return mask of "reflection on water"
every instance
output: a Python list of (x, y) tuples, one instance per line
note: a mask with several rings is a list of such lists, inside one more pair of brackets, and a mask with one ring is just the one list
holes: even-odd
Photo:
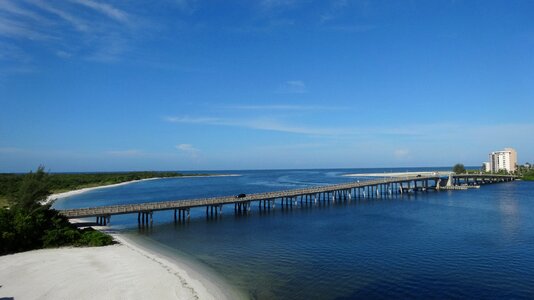
[(501, 213), (502, 235), (503, 239), (511, 240), (519, 233), (520, 227), (520, 209), (518, 201), (518, 196), (515, 192), (515, 189), (508, 188), (508, 186), (504, 186), (499, 192), (498, 198), (499, 200), (499, 208)]
[[(362, 199), (325, 205), (297, 205), (283, 208), (278, 204), (275, 210), (265, 211), (254, 206), (249, 215), (234, 215), (233, 207), (225, 207), (222, 217), (206, 220), (204, 210), (193, 210), (191, 222), (183, 225), (172, 222), (172, 214), (163, 212), (154, 214), (154, 227), (138, 233), (135, 216), (113, 217), (112, 222), (118, 227), (134, 227), (133, 232), (168, 246), (202, 264), (254, 299), (305, 299), (416, 298), (422, 299), (475, 298), (479, 299), (522, 298), (534, 298), (534, 184), (529, 182), (515, 182), (483, 186), (477, 190), (419, 193), (411, 196)], [(346, 173), (361, 173), (361, 170), (300, 170), (296, 171), (271, 171), (243, 172), (242, 177), (171, 180), (135, 184), (90, 195), (80, 195), (59, 205), (81, 206), (93, 203), (115, 203), (168, 199), (182, 199), (190, 197), (259, 192), (291, 188), (295, 186), (344, 182), (356, 179), (339, 176)]]

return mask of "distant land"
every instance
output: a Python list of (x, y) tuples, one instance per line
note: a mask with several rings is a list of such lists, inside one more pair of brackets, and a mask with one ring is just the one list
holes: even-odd
[[(143, 172), (126, 172), (86, 173), (51, 173), (49, 176), (50, 189), (53, 194), (83, 189), (118, 184), (128, 182), (154, 178), (188, 177), (191, 176), (209, 176), (210, 174), (199, 173), (197, 174), (185, 174), (178, 172), (141, 171)], [(14, 193), (25, 175), (23, 174), (5, 173), (0, 175), (0, 207), (7, 206), (7, 199), (10, 194)]]

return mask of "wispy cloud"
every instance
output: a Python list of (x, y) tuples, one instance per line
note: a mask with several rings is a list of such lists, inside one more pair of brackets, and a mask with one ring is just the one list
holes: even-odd
[(402, 148), (398, 149), (395, 149), (393, 153), (394, 157), (398, 159), (402, 159), (407, 157), (408, 155), (409, 157), (410, 152), (409, 150)]
[(184, 116), (182, 117), (165, 117), (164, 120), (168, 122), (177, 123), (188, 123), (207, 124), (215, 124), (221, 120), (217, 118), (207, 117), (192, 117)]
[(299, 2), (296, 0), (261, 0), (260, 5), (265, 9), (276, 9), (294, 7)]
[(0, 153), (7, 154), (25, 153), (29, 152), (28, 151), (20, 148), (12, 147), (0, 147)]
[(307, 88), (305, 83), (301, 80), (291, 80), (284, 82), (281, 86), (280, 85), (276, 91), (277, 93), (290, 94), (300, 94), (307, 93)]
[[(132, 48), (138, 37), (137, 33), (142, 30), (145, 23), (139, 17), (109, 3), (93, 0), (74, 0), (52, 1), (29, 0), (17, 2), (10, 0), (2, 0), (0, 4), (0, 38), (5, 37), (3, 43), (10, 45), (0, 47), (0, 60), (5, 63), (22, 64), (16, 57), (36, 55), (23, 49), (29, 48), (22, 42), (31, 41), (45, 51), (60, 58), (69, 59), (79, 58), (102, 62), (112, 62), (117, 61)], [(19, 53), (13, 56), (14, 48)]]
[(9, 0), (2, 0), (4, 1), (0, 1), (0, 11), (2, 11), (21, 17), (32, 19), (36, 21), (43, 22), (48, 22), (49, 20), (40, 15), (39, 14), (27, 9), (28, 8), (24, 8), (17, 4)]
[(349, 5), (349, 1), (347, 0), (334, 0), (336, 1), (331, 1), (331, 2), (330, 6), (326, 12), (321, 15), (320, 22), (322, 23), (327, 22), (331, 20), (336, 18), (338, 15), (342, 13), (345, 8)]
[(378, 27), (374, 25), (329, 25), (331, 26), (326, 26), (325, 29), (331, 31), (335, 31), (353, 33), (361, 33), (371, 31)]
[[(205, 117), (167, 117), (166, 122), (215, 126), (229, 126), (257, 130), (279, 132), (326, 138), (336, 138), (348, 140), (388, 140), (395, 139), (396, 142), (414, 145), (432, 143), (438, 145), (447, 140), (454, 140), (460, 143), (468, 143), (473, 139), (490, 141), (492, 135), (508, 136), (510, 140), (520, 140), (522, 133), (534, 131), (534, 124), (503, 124), (497, 125), (446, 123), (411, 124), (397, 124), (386, 126), (380, 126), (349, 124), (334, 126), (318, 126), (303, 124), (297, 124), (273, 118), (262, 117), (256, 118), (217, 118)], [(408, 157), (411, 153), (407, 147), (397, 147), (392, 154), (397, 158)], [(499, 145), (503, 147), (508, 145)]]
[(299, 105), (277, 104), (273, 104), (269, 105), (241, 105), (227, 106), (231, 109), (248, 110), (255, 110), (266, 111), (270, 110), (283, 111), (316, 111), (333, 110), (337, 110), (344, 109), (344, 107), (329, 106), (311, 105)]
[(262, 118), (246, 119), (240, 118), (232, 119), (205, 117), (198, 117), (194, 118), (188, 117), (167, 117), (165, 120), (172, 123), (184, 123), (204, 125), (230, 126), (261, 130), (282, 132), (299, 134), (314, 135), (338, 135), (343, 133), (341, 129), (325, 128), (319, 128), (301, 125), (289, 124), (282, 121), (270, 118)]
[(175, 146), (176, 149), (188, 155), (193, 158), (197, 158), (199, 155), (200, 151), (192, 145), (190, 144), (179, 144)]
[(52, 36), (42, 32), (33, 29), (27, 25), (21, 22), (9, 19), (0, 19), (0, 36), (9, 37), (7, 38), (26, 39), (36, 41), (51, 40)]
[(191, 14), (192, 13), (196, 11), (197, 5), (198, 0), (172, 0), (172, 3), (179, 9), (183, 12)]
[(136, 149), (128, 149), (126, 150), (111, 150), (106, 152), (106, 154), (113, 156), (120, 157), (136, 157), (144, 155), (144, 152), (140, 150)]
[(100, 3), (90, 0), (72, 0), (73, 2), (93, 9), (109, 17), (110, 18), (122, 23), (129, 24), (129, 17), (127, 13), (106, 3)]
[(72, 57), (72, 53), (66, 52), (68, 51), (59, 50), (57, 52), (56, 50), (56, 55), (61, 58), (67, 59)]
[(86, 22), (70, 13), (62, 9), (56, 7), (49, 2), (36, 0), (31, 2), (34, 5), (47, 12), (57, 16), (66, 21), (75, 27), (79, 31), (85, 32), (89, 31), (89, 27)]

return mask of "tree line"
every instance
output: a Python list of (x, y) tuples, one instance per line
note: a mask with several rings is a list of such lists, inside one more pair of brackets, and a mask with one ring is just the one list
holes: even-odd
[[(155, 172), (147, 171), (145, 172), (131, 172), (109, 173), (65, 173), (47, 174), (47, 186), (52, 193), (74, 190), (83, 188), (99, 186), (120, 183), (135, 180), (145, 179), (159, 177), (165, 178), (170, 177), (191, 176), (176, 172)], [(0, 199), (6, 199), (8, 195), (15, 193), (25, 176), (24, 174), (11, 174), (5, 173), (0, 175)]]

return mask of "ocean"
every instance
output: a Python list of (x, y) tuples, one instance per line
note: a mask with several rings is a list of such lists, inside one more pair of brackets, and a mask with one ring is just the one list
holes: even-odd
[[(233, 205), (224, 207), (221, 218), (206, 220), (205, 209), (193, 209), (191, 221), (186, 224), (174, 224), (172, 212), (154, 212), (154, 225), (149, 229), (138, 229), (136, 215), (112, 216), (111, 227), (135, 239), (200, 266), (250, 299), (373, 299), (400, 298), (423, 299), (464, 298), (490, 299), (503, 298), (525, 299), (534, 297), (534, 182), (517, 181), (483, 186), (477, 190), (427, 192), (339, 202), (327, 205), (299, 205), (284, 209), (279, 205), (273, 210), (265, 212), (254, 206), (248, 215), (235, 215)], [(208, 173), (235, 174), (240, 176), (219, 177), (169, 178), (95, 190), (59, 200), (53, 205), (58, 209), (231, 195), (291, 189), (367, 179), (342, 176), (353, 173), (370, 173), (447, 170), (449, 168), (387, 168), (379, 169), (221, 171)]]

